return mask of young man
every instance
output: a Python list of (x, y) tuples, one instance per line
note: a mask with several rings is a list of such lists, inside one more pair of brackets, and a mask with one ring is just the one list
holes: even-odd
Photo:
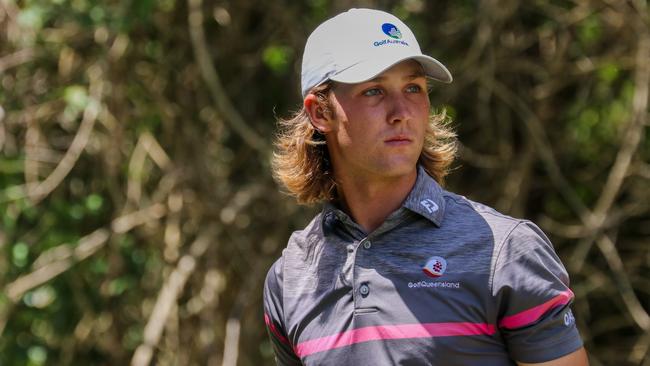
[(422, 54), (412, 31), (396, 17), (377, 10), (353, 9), (322, 23), (308, 38), (303, 57), (302, 78), (303, 109), (291, 120), (283, 121), (284, 130), (278, 138), (274, 166), (276, 176), (301, 203), (326, 202), (323, 209), (304, 230), (293, 233), (281, 258), (269, 269), (264, 291), (265, 318), (278, 365), (525, 365), (529, 364), (587, 366), (587, 359), (569, 306), (573, 298), (566, 271), (545, 235), (530, 221), (515, 219), (442, 189), (440, 185), (455, 154), (455, 135), (445, 127), (444, 116), (431, 116), (427, 88), (427, 78), (449, 83), (453, 80), (448, 70), (438, 61)]

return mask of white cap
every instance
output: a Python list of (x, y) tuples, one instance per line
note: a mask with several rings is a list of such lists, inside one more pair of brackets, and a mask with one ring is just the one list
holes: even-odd
[(449, 84), (453, 77), (444, 65), (432, 57), (423, 55), (414, 34), (400, 19), (383, 11), (368, 9), (351, 9), (320, 24), (312, 33), (307, 40), (303, 55), (301, 80), (302, 96), (305, 97), (311, 89), (329, 80), (346, 83), (358, 83), (370, 80), (392, 66), (406, 59), (414, 59), (423, 66), (426, 76)]

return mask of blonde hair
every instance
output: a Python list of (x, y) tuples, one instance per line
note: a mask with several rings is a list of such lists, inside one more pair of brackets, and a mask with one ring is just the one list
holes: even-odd
[[(289, 119), (282, 119), (278, 121), (280, 130), (274, 143), (276, 150), (273, 155), (272, 162), (273, 173), (276, 180), (284, 186), (290, 195), (294, 196), (300, 204), (312, 204), (336, 199), (336, 185), (324, 136), (312, 126), (307, 110), (303, 107)], [(431, 113), (426, 131), (424, 145), (418, 161), (430, 176), (442, 185), (457, 152), (457, 144), (456, 135), (450, 127), (450, 119), (444, 111), (437, 113)], [(317, 96), (319, 103), (326, 113), (333, 113), (329, 97), (331, 90), (331, 82), (312, 89), (311, 93)]]

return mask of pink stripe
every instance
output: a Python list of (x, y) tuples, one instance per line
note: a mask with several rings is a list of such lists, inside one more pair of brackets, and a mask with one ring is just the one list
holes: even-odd
[(264, 315), (264, 319), (267, 326), (274, 335), (282, 342), (286, 344), (290, 344), (289, 343), (288, 339), (281, 334), (277, 329), (274, 324), (271, 320), (269, 316), (265, 313)]
[(374, 326), (355, 329), (343, 332), (330, 336), (315, 339), (303, 342), (299, 344), (295, 347), (295, 351), (298, 356), (303, 357), (315, 353), (348, 346), (353, 344), (377, 340), (417, 338), (425, 338), (455, 336), (486, 335), (491, 335), (495, 333), (495, 329), (494, 325), (483, 323), (426, 323), (424, 324), (408, 324), (394, 325)]
[(499, 325), (500, 327), (512, 329), (522, 327), (534, 323), (544, 315), (550, 309), (568, 304), (574, 296), (573, 292), (569, 289), (568, 289), (550, 300), (542, 304), (516, 314), (504, 317), (500, 320)]

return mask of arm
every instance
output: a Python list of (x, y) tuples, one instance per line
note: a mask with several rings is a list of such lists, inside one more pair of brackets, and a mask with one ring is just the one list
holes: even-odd
[(275, 356), (275, 360), (278, 366), (299, 366), (303, 364), (298, 357), (294, 353), (292, 344), (287, 335), (284, 325), (284, 319), (282, 303), (282, 267), (283, 259), (281, 258), (274, 263), (268, 272), (265, 282), (263, 299), (264, 303), (264, 318), (267, 330), (273, 349)]
[(587, 366), (589, 365), (587, 356), (584, 348), (581, 348), (574, 352), (554, 360), (549, 361), (541, 363), (523, 363), (517, 362), (518, 366)]
[(555, 253), (549, 240), (538, 227), (529, 222), (520, 222), (501, 244), (493, 273), (493, 289), (498, 311), (498, 325), (503, 336), (510, 357), (521, 365), (574, 366), (584, 366), (579, 360), (586, 359), (581, 338), (575, 324), (575, 320), (570, 308), (574, 295), (569, 288), (569, 279), (566, 270)]

